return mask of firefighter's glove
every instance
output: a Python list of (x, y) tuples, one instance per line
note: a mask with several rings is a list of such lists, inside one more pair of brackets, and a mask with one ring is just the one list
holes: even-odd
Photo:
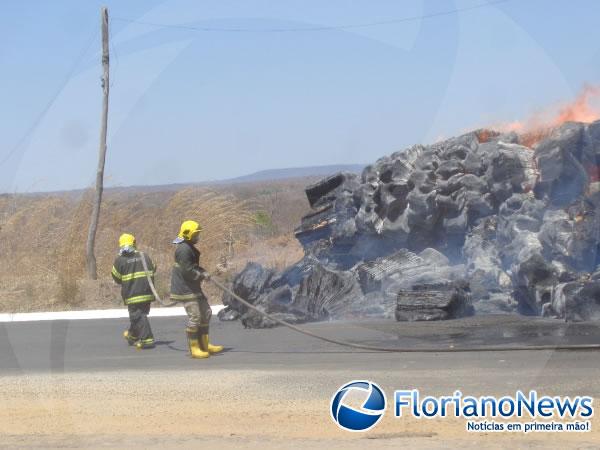
[(200, 270), (199, 272), (199, 276), (198, 281), (200, 281), (200, 282), (205, 280), (209, 280), (210, 278), (210, 276), (208, 272), (204, 270)]

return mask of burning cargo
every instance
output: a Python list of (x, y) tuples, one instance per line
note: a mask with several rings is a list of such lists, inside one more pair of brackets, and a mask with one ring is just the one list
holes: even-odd
[[(295, 234), (306, 252), (301, 261), (279, 274), (251, 263), (233, 279), (233, 290), (265, 311), (294, 322), (343, 318), (384, 317), (400, 320), (437, 320), (482, 313), (507, 312), (584, 320), (600, 318), (600, 259), (598, 255), (600, 218), (596, 211), (600, 202), (600, 120), (589, 124), (568, 122), (550, 131), (540, 142), (529, 147), (521, 134), (481, 130), (426, 146), (418, 145), (382, 158), (364, 169), (362, 175), (341, 172), (306, 188), (307, 199), (314, 212), (304, 217)], [(226, 295), (222, 320), (240, 318), (249, 327), (272, 326), (258, 314), (247, 311)]]

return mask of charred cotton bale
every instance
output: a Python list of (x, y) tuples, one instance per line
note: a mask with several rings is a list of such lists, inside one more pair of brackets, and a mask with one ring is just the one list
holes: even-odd
[(334, 201), (339, 193), (344, 190), (352, 192), (358, 187), (358, 177), (356, 174), (344, 172), (341, 172), (325, 178), (307, 187), (305, 191), (309, 203), (312, 208), (316, 208), (324, 206)]
[(295, 229), (295, 236), (305, 249), (310, 249), (315, 242), (329, 239), (332, 233), (333, 227), (337, 220), (336, 214), (332, 204), (329, 204), (303, 217), (301, 224), (298, 228)]
[(378, 258), (356, 266), (354, 270), (357, 274), (363, 293), (384, 292), (388, 295), (394, 295), (401, 290), (413, 290), (423, 285), (451, 283), (464, 277), (465, 269), (463, 264), (451, 266), (447, 257), (433, 248), (426, 248), (418, 255), (404, 248), (388, 256)]
[[(304, 310), (299, 310), (293, 307), (292, 303), (293, 295), (293, 290), (288, 286), (282, 286), (262, 295), (258, 301), (254, 304), (258, 309), (277, 319), (285, 321), (289, 323), (303, 323), (315, 318), (310, 317)], [(250, 310), (242, 315), (240, 320), (245, 328), (270, 328), (278, 325), (276, 321), (266, 317), (256, 311)]]
[(505, 304), (501, 305), (495, 304), (503, 311), (512, 307), (508, 297), (512, 292), (512, 284), (509, 276), (503, 268), (499, 250), (496, 244), (497, 216), (491, 216), (480, 221), (470, 232), (466, 239), (462, 251), (466, 261), (466, 269), (476, 308), (480, 308), (490, 311), (494, 305), (485, 305), (493, 294), (504, 293)]
[(582, 162), (588, 178), (588, 184), (586, 190), (586, 197), (591, 203), (597, 207), (600, 205), (600, 121), (596, 121), (587, 127), (587, 134), (585, 137), (587, 143), (582, 156)]
[(553, 288), (558, 283), (556, 267), (548, 263), (540, 254), (534, 253), (525, 260), (516, 265), (513, 271), (514, 298), (518, 302), (519, 312), (528, 315), (541, 315), (544, 307), (551, 302)]
[(526, 194), (514, 194), (501, 205), (498, 216), (497, 235), (497, 244), (501, 259), (506, 267), (520, 263), (526, 260), (531, 254), (536, 253), (542, 254), (543, 250), (538, 234), (542, 226), (546, 204), (534, 198), (532, 193)]
[(595, 208), (583, 207), (578, 206), (567, 210), (549, 210), (545, 213), (542, 227), (538, 236), (543, 245), (545, 254), (550, 255), (553, 259), (566, 267), (579, 272), (594, 272), (599, 261), (598, 245), (599, 241), (600, 219), (596, 213)]
[(514, 193), (528, 192), (532, 190), (535, 184), (537, 174), (533, 158), (532, 152), (529, 148), (515, 144), (509, 144), (500, 142), (490, 149), (486, 155), (486, 159), (487, 170), (485, 176), (488, 181), (490, 187), (490, 191), (498, 205), (508, 198)]
[[(356, 174), (342, 172), (326, 178), (309, 186), (305, 190), (309, 203), (314, 210), (302, 218), (301, 224), (295, 231), (295, 235), (304, 248), (305, 253), (320, 259), (336, 242), (352, 238), (357, 231), (356, 222), (357, 209), (356, 205), (357, 199), (364, 195), (364, 189), (360, 187), (359, 178)], [(326, 255), (323, 259), (328, 259)]]
[(468, 284), (464, 283), (454, 283), (446, 285), (424, 285), (417, 289), (406, 291), (401, 291), (398, 293), (395, 317), (397, 321), (420, 321), (443, 320), (458, 318), (472, 315), (474, 311), (471, 300)]
[(226, 306), (226, 307), (220, 310), (217, 314), (219, 320), (224, 321), (234, 321), (239, 319), (241, 315), (237, 310), (233, 309), (229, 306)]
[(565, 319), (569, 321), (577, 321), (600, 320), (600, 281), (596, 280), (589, 280), (587, 281), (576, 281), (558, 284), (554, 290), (551, 305), (544, 309), (544, 315)]
[(567, 205), (583, 194), (588, 183), (588, 178), (582, 157), (586, 141), (585, 136), (585, 125), (578, 123), (566, 123), (552, 132), (550, 136), (538, 144), (535, 155), (540, 176), (536, 188), (538, 196), (547, 196), (554, 205), (561, 206)]
[(340, 318), (349, 316), (354, 311), (359, 310), (364, 299), (356, 278), (353, 272), (332, 270), (318, 263), (312, 266), (310, 273), (301, 281), (298, 290), (290, 307), (296, 310), (305, 311), (308, 316), (314, 320), (320, 320), (330, 318)]
[[(241, 272), (237, 274), (233, 280), (231, 287), (233, 292), (250, 303), (254, 304), (269, 288), (269, 284), (275, 273), (273, 270), (263, 268), (260, 264), (249, 262)], [(223, 312), (219, 317), (225, 320), (235, 320), (236, 314), (227, 312), (234, 310), (241, 314), (245, 313), (247, 308), (242, 305), (229, 294), (224, 293), (222, 299), (223, 303), (226, 307)]]
[(361, 288), (364, 294), (376, 291), (380, 291), (384, 288), (383, 284), (393, 276), (400, 277), (408, 275), (408, 272), (425, 266), (426, 262), (421, 258), (405, 249), (402, 249), (394, 254), (376, 259), (359, 265), (355, 268), (360, 284)]

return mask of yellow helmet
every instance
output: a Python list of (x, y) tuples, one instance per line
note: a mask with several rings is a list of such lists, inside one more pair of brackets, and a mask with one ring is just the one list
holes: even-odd
[(120, 236), (119, 241), (119, 247), (135, 247), (136, 243), (136, 240), (134, 236), (130, 234), (125, 233)]
[(178, 236), (181, 239), (188, 240), (192, 240), (195, 235), (202, 231), (202, 227), (196, 222), (191, 220), (187, 220), (182, 223)]

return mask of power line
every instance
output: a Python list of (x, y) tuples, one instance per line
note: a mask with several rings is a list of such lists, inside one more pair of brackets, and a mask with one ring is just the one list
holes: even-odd
[(40, 123), (45, 115), (51, 107), (66, 85), (87, 53), (98, 32), (96, 30), (91, 36), (78, 55), (70, 69), (67, 73), (58, 87), (54, 95), (50, 99), (38, 115), (32, 124), (23, 135), (11, 150), (4, 156), (0, 162), (0, 166), (2, 166), (20, 149), (27, 139), (30, 136)]
[(232, 28), (198, 27), (183, 25), (164, 24), (117, 17), (113, 17), (112, 20), (161, 28), (181, 29), (190, 31), (209, 32), (275, 33), (292, 32), (304, 32), (327, 31), (342, 30), (362, 28), (403, 23), (434, 18), (478, 9), (503, 3), (509, 2), (511, 0), (496, 0), (476, 5), (433, 13), (423, 15), (372, 22), (331, 26), (322, 26), (287, 28), (264, 28), (260, 29), (248, 28)]

